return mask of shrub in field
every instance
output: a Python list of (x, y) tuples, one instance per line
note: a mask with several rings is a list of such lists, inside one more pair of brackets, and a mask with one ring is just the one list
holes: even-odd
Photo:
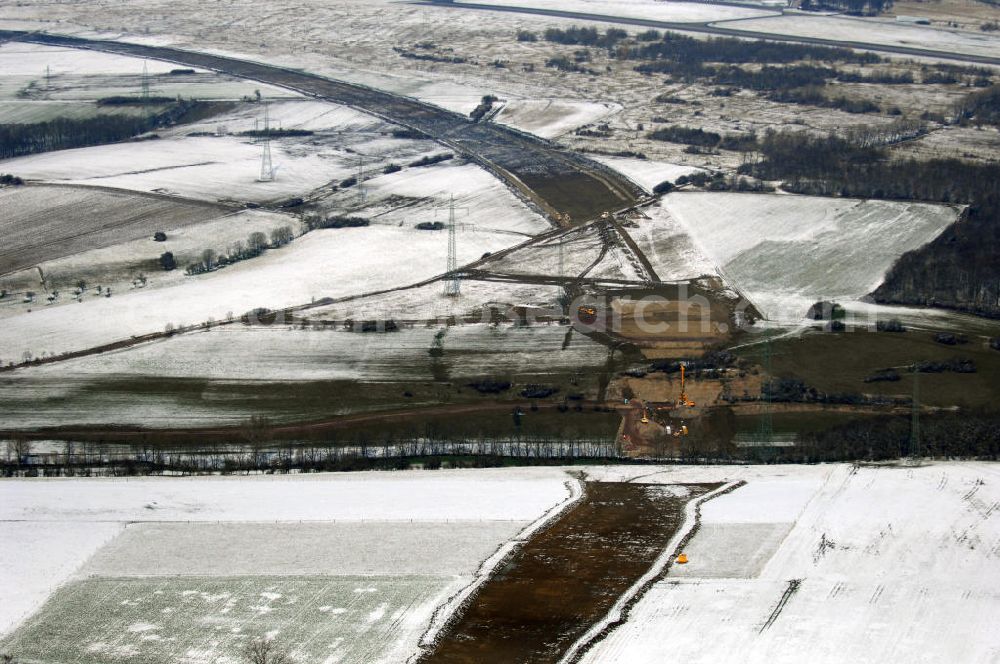
[(172, 270), (176, 268), (176, 261), (174, 256), (172, 252), (166, 252), (161, 255), (160, 259), (160, 263), (163, 270), (168, 271)]
[(664, 181), (653, 187), (653, 193), (659, 195), (667, 194), (674, 189), (674, 185), (669, 181)]

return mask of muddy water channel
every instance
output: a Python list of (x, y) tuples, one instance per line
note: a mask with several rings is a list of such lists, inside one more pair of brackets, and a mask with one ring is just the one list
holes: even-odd
[(717, 487), (713, 485), (651, 485), (588, 481), (584, 498), (546, 529), (535, 535), (491, 577), (459, 616), (442, 633), (434, 649), (420, 660), (421, 664), (468, 663), (556, 663), (569, 647), (608, 612), (617, 599), (650, 568), (684, 520), (684, 504)]

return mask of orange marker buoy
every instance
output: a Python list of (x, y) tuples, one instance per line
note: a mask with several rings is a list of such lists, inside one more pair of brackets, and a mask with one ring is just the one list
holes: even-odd
[(686, 564), (688, 561), (686, 554), (682, 553), (677, 557), (676, 562), (679, 564)]

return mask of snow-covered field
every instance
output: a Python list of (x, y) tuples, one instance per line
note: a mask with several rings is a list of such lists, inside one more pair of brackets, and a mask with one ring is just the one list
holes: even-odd
[(0, 483), (0, 521), (71, 522), (247, 522), (358, 521), (531, 520), (566, 495), (563, 474), (556, 469), (524, 469), (513, 471), (504, 470), (386, 473), (372, 472), (287, 476), (187, 478), (7, 480)]
[(462, 279), (460, 283), (460, 293), (456, 296), (444, 296), (444, 281), (438, 281), (416, 288), (394, 291), (379, 295), (354, 299), (311, 309), (306, 313), (310, 318), (338, 320), (392, 319), (431, 320), (446, 321), (450, 316), (463, 317), (470, 316), (474, 319), (489, 320), (488, 308), (494, 306), (504, 311), (508, 306), (547, 310), (552, 309), (561, 310), (559, 299), (563, 292), (561, 287), (541, 285)]
[(600, 121), (620, 111), (621, 107), (615, 104), (557, 99), (515, 99), (503, 103), (503, 107), (493, 121), (545, 138), (552, 139), (585, 125)]
[(621, 173), (650, 193), (656, 185), (666, 181), (673, 182), (682, 175), (688, 175), (703, 170), (692, 166), (673, 164), (652, 160), (592, 155), (591, 158)]
[[(31, 520), (5, 520), (0, 523), (0, 596), (4, 597), (0, 605), (0, 635), (4, 634), (36, 610), (57, 587), (71, 577), (92, 554), (119, 534), (125, 524), (113, 522), (89, 523), (70, 521), (54, 521), (42, 523)], [(6, 502), (9, 497), (10, 484), (2, 486)]]
[(70, 661), (86, 664), (126, 663), (131, 664), (238, 664), (245, 661), (239, 653), (250, 638), (270, 637), (297, 662), (359, 664), (398, 664), (412, 654), (435, 609), (471, 579), (444, 575), (380, 577), (346, 575), (324, 576), (233, 576), (223, 577), (134, 579), (130, 578), (92, 578), (64, 587), (44, 609), (1, 645), (31, 662), (53, 664)]
[[(191, 395), (150, 388), (137, 394), (106, 389), (117, 380), (145, 380), (151, 385), (207, 380), (222, 386), (251, 381), (270, 381), (278, 390), (283, 383), (303, 381), (352, 381), (404, 383), (429, 382), (443, 375), (455, 381), (486, 376), (530, 377), (543, 382), (546, 376), (604, 366), (608, 349), (563, 325), (520, 327), (479, 324), (448, 327), (442, 340), (444, 354), (435, 360), (429, 354), (436, 334), (446, 328), (417, 326), (392, 333), (347, 332), (338, 328), (326, 331), (279, 328), (224, 328), (181, 335), (164, 342), (22, 370), (0, 377), (0, 400), (4, 405), (0, 426), (14, 428), (51, 426), (60, 423), (89, 424), (128, 423), (144, 426), (193, 426), (243, 422), (254, 413), (254, 402), (199, 397), (204, 383)], [(294, 418), (298, 412), (288, 409), (281, 416)]]
[(615, 242), (611, 242), (608, 250), (602, 255), (604, 244), (599, 226), (595, 223), (576, 228), (517, 249), (505, 255), (486, 261), (480, 268), (492, 273), (525, 276), (536, 275), (570, 277), (584, 276), (620, 280), (637, 281), (641, 278), (630, 261), (630, 256)]
[[(674, 223), (684, 229), (698, 251), (720, 268), (724, 277), (741, 290), (772, 320), (794, 323), (801, 320), (809, 306), (819, 299), (857, 300), (878, 287), (892, 263), (904, 253), (930, 241), (959, 217), (959, 210), (952, 206), (903, 202), (805, 197), (801, 196), (679, 192), (668, 195), (661, 204), (672, 219), (664, 231), (673, 234)], [(685, 240), (679, 250), (683, 256), (690, 253)]]
[(178, 65), (154, 60), (144, 60), (127, 56), (89, 50), (65, 48), (46, 45), (12, 42), (0, 44), (0, 76), (27, 76), (43, 79), (47, 71), (53, 78), (63, 75), (129, 74), (142, 75), (144, 61), (148, 75), (167, 74)]
[(252, 379), (289, 380), (417, 380), (430, 378), (428, 352), (437, 333), (446, 330), (442, 340), (445, 351), (440, 360), (454, 377), (472, 377), (493, 371), (508, 373), (544, 373), (601, 363), (606, 357), (606, 348), (579, 334), (571, 335), (569, 345), (562, 347), (571, 328), (554, 324), (525, 327), (506, 325), (473, 324), (448, 327), (416, 325), (396, 332), (376, 333), (349, 332), (338, 327), (327, 330), (300, 330), (283, 326), (261, 327), (234, 326), (176, 336), (163, 342), (16, 372), (15, 376), (75, 379), (84, 376), (131, 374), (148, 376), (195, 377), (225, 380)]
[(702, 506), (702, 526), (686, 549), (690, 563), (676, 566), (636, 604), (627, 620), (583, 659), (589, 664), (609, 662), (800, 662), (805, 654), (814, 662), (993, 662), (1000, 653), (1000, 639), (991, 624), (1000, 596), (1000, 581), (995, 572), (1000, 548), (999, 473), (994, 465), (983, 463), (935, 463), (917, 467), (865, 467), (837, 466), (758, 468), (678, 468), (640, 480), (657, 482), (747, 479), (747, 485)]
[(1, 161), (0, 166), (5, 172), (16, 173), (23, 178), (77, 184), (86, 184), (171, 194), (209, 201), (230, 199), (263, 202), (298, 195), (351, 175), (356, 169), (355, 160), (331, 146), (300, 150), (298, 140), (278, 139), (271, 142), (272, 163), (279, 169), (273, 182), (258, 182), (261, 165), (261, 147), (245, 137), (208, 137), (166, 138), (159, 140), (114, 144), (39, 154)]
[[(400, 662), (413, 652), (435, 609), (474, 579), (482, 562), (528, 525), (571, 496), (561, 469), (520, 470), (334, 474), (274, 477), (17, 480), (0, 482), (0, 583), (5, 601), (0, 604), (0, 649), (39, 662), (237, 662), (236, 652), (247, 638), (271, 634), (306, 662)], [(51, 594), (51, 601), (28, 619)]]
[(253, 96), (258, 89), (268, 98), (291, 98), (299, 95), (281, 88), (233, 78), (225, 75), (197, 70), (193, 74), (169, 75), (170, 71), (179, 68), (176, 64), (87, 50), (14, 42), (0, 45), (0, 100), (28, 100), (37, 104), (53, 101), (92, 102), (100, 98), (118, 95), (136, 96), (140, 94), (144, 65), (149, 78), (151, 96), (205, 99), (239, 99), (245, 96)]
[(795, 14), (789, 14), (782, 16), (755, 18), (720, 22), (721, 26), (745, 30), (787, 35), (908, 47), (954, 53), (995, 57), (1000, 51), (1000, 38), (993, 33), (904, 24), (887, 19), (870, 19), (839, 16), (815, 16)]
[(626, 228), (626, 232), (631, 236), (646, 257), (661, 280), (668, 281), (696, 278), (708, 274), (715, 274), (716, 268), (714, 263), (706, 257), (687, 230), (662, 206), (655, 206), (643, 210), (649, 219), (635, 219), (636, 227)]
[[(188, 278), (175, 286), (131, 292), (19, 314), (6, 319), (0, 334), (0, 344), (5, 350), (4, 355), (12, 360), (28, 350), (36, 355), (83, 349), (137, 335), (163, 331), (168, 323), (177, 326), (201, 323), (211, 318), (219, 321), (231, 313), (238, 316), (257, 307), (279, 309), (326, 297), (335, 297), (393, 288), (428, 278), (446, 271), (447, 235), (397, 227), (373, 226), (364, 228), (329, 229), (313, 231), (280, 249), (267, 251), (263, 256), (241, 262), (219, 271)], [(487, 251), (496, 251), (512, 243), (508, 235), (480, 232), (470, 235), (477, 241), (458, 244), (459, 263), (469, 262)]]
[[(716, 20), (727, 20), (774, 15), (773, 11), (725, 5), (720, 3), (666, 2), (651, 0), (546, 0), (542, 2), (527, 0), (481, 0), (485, 4), (519, 7), (536, 7), (560, 11), (587, 13), (618, 17), (633, 18), (671, 22), (688, 22), (697, 23)], [(469, 0), (474, 3), (480, 0)]]
[[(43, 270), (50, 288), (67, 289), (81, 278), (89, 284), (111, 287), (115, 293), (125, 291), (133, 286), (132, 281), (139, 272), (148, 278), (145, 289), (179, 283), (185, 279), (183, 268), (192, 263), (200, 263), (205, 249), (212, 249), (219, 255), (228, 255), (230, 247), (238, 241), (246, 244), (249, 234), (262, 231), (268, 238), (274, 229), (289, 226), (297, 236), (302, 231), (298, 217), (282, 213), (259, 210), (242, 210), (226, 214), (201, 215), (213, 218), (203, 221), (179, 200), (175, 205), (183, 210), (187, 208), (185, 226), (177, 227), (166, 214), (157, 218), (145, 228), (114, 228), (103, 234), (117, 243), (87, 251), (77, 239), (77, 253), (62, 258), (35, 263)], [(37, 286), (37, 271), (34, 266), (0, 279), (0, 285), (6, 286), (30, 283), (32, 287)], [(167, 272), (157, 269), (161, 255), (169, 250), (182, 269)], [(156, 231), (165, 231), (167, 241), (156, 242), (151, 234)], [(94, 234), (90, 236), (90, 244), (100, 244)], [(85, 300), (93, 299), (96, 293), (91, 289)], [(133, 197), (131, 202), (135, 209), (141, 209)], [(131, 234), (141, 239), (124, 241)], [(75, 191), (102, 193), (84, 188)], [(95, 216), (103, 212), (95, 209)], [(26, 308), (20, 305), (15, 311)]]
[[(153, 233), (201, 223), (224, 214), (226, 208), (161, 197), (134, 195), (127, 192), (81, 187), (37, 186), (0, 189), (0, 236), (4, 237), (0, 250), (0, 275), (29, 268), (33, 288), (39, 284), (35, 266), (41, 267), (49, 277), (49, 262), (70, 261), (81, 267), (107, 254), (93, 253), (113, 245), (128, 244), (131, 239), (134, 249), (119, 253), (114, 249), (105, 258), (124, 263), (140, 246), (145, 250), (145, 257), (155, 262), (161, 254), (155, 251), (164, 244), (152, 242)], [(1, 285), (12, 291), (10, 278), (0, 278)]]

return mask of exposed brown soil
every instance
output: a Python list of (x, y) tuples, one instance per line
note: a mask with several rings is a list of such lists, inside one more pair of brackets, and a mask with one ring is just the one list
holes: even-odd
[(682, 524), (685, 503), (717, 487), (713, 485), (684, 485), (690, 494), (684, 497), (673, 496), (667, 487), (627, 483), (587, 482), (585, 497), (548, 528), (537, 534), (490, 579), (456, 620), (443, 633), (434, 649), (419, 660), (423, 664), (540, 663), (557, 661), (575, 641), (604, 616), (621, 595), (647, 571)]

